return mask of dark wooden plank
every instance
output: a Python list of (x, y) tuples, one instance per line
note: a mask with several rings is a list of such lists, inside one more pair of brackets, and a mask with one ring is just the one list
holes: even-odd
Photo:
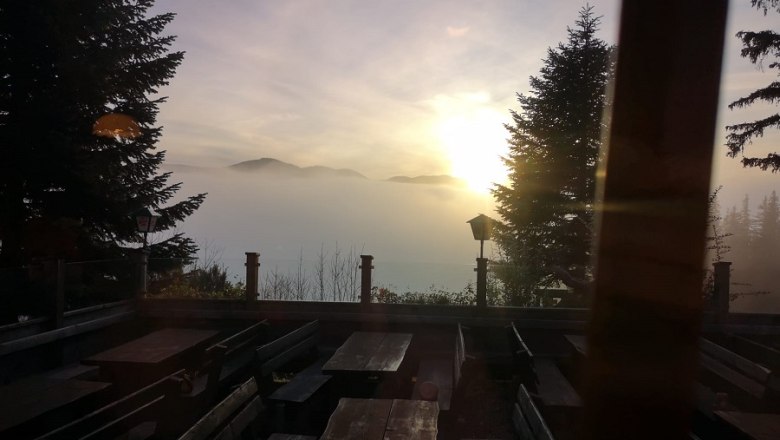
[(553, 436), (535, 405), (531, 399), (525, 386), (521, 384), (518, 389), (517, 397), (517, 401), (532, 433), (534, 439), (543, 440), (553, 440)]
[(135, 418), (146, 412), (137, 410), (144, 408), (152, 407), (164, 397), (174, 391), (174, 387), (179, 384), (175, 380), (186, 371), (180, 370), (145, 387), (106, 405), (86, 415), (41, 436), (37, 440), (50, 439), (66, 439), (79, 438), (89, 432), (96, 432), (105, 427), (113, 427), (118, 425), (111, 421), (117, 419), (128, 420), (127, 414), (133, 414)]
[(774, 371), (780, 371), (780, 352), (776, 349), (767, 346), (751, 339), (738, 335), (729, 335), (728, 338), (735, 351), (765, 366)]
[(256, 350), (256, 356), (259, 361), (263, 362), (286, 350), (290, 347), (305, 339), (309, 338), (313, 335), (318, 334), (319, 328), (319, 321), (315, 320), (306, 324), (291, 332), (273, 341), (263, 345)]
[(372, 440), (380, 440), (384, 438), (386, 424), (394, 401), (379, 399), (364, 399), (342, 398), (339, 402), (338, 406), (329, 419), (327, 426), (320, 440), (345, 440), (349, 439)]
[(438, 399), (439, 409), (443, 411), (449, 411), (453, 392), (453, 359), (422, 359), (420, 361), (412, 394), (412, 400), (420, 400), (419, 388), (422, 383), (427, 382), (434, 383), (438, 388)]
[(581, 407), (582, 403), (578, 394), (557, 367), (552, 359), (537, 358), (535, 361), (535, 366), (539, 382), (537, 389), (540, 397), (545, 407)]
[(93, 365), (122, 364), (158, 364), (166, 361), (173, 357), (177, 356), (214, 337), (219, 332), (212, 330), (177, 328), (166, 328), (146, 335), (142, 337), (82, 360), (84, 364)]
[(251, 398), (257, 393), (257, 386), (254, 378), (250, 378), (205, 415), (186, 432), (181, 436), (179, 440), (202, 440), (210, 436), (217, 427), (223, 423)]
[(701, 351), (745, 375), (761, 383), (767, 383), (772, 371), (730, 350), (704, 338), (700, 339), (700, 347)]
[(312, 350), (316, 346), (319, 336), (315, 334), (307, 338), (288, 348), (274, 357), (266, 360), (260, 367), (260, 374), (263, 376), (267, 376), (282, 366)]
[(274, 433), (266, 440), (317, 440), (317, 436), (309, 436), (292, 434)]
[(587, 341), (585, 335), (565, 335), (565, 338), (578, 353), (583, 356), (586, 356), (587, 352)]
[(0, 432), (10, 428), (32, 420), (49, 412), (75, 403), (110, 386), (109, 383), (86, 381), (74, 379), (57, 379), (41, 376), (33, 376), (5, 386), (0, 388)]
[(435, 440), (438, 432), (437, 425), (439, 410), (437, 402), (433, 402), (414, 400), (405, 400), (395, 399), (393, 402), (386, 426), (384, 440), (407, 440), (405, 439)]
[(406, 351), (412, 339), (412, 334), (404, 333), (386, 333), (379, 346), (374, 347), (373, 353), (364, 367), (365, 371), (394, 372), (398, 370), (405, 356)]
[(250, 341), (258, 336), (262, 329), (268, 326), (268, 320), (262, 320), (242, 330), (219, 342), (218, 344), (226, 346), (230, 350), (234, 349), (235, 347), (242, 346), (245, 342)]
[(259, 396), (256, 396), (252, 401), (239, 411), (227, 425), (215, 436), (213, 440), (226, 440), (239, 439), (243, 438), (243, 434), (251, 424), (259, 415), (263, 408), (261, 401)]
[(366, 365), (373, 354), (373, 350), (381, 343), (385, 336), (385, 333), (375, 332), (355, 332), (341, 345), (330, 359), (324, 364), (322, 369), (324, 372), (335, 371), (364, 371)]
[(514, 323), (511, 323), (508, 329), (508, 332), (510, 344), (513, 350), (513, 355), (525, 358), (533, 358), (533, 354), (529, 347), (525, 343), (516, 327)]
[(514, 403), (512, 414), (512, 421), (515, 432), (521, 440), (534, 440), (534, 436), (526, 420), (522, 410), (518, 403)]
[(159, 416), (162, 409), (162, 404), (165, 399), (165, 395), (161, 395), (146, 403), (141, 406), (130, 411), (113, 420), (84, 436), (79, 438), (81, 440), (115, 438), (141, 423)]
[(715, 411), (715, 415), (728, 424), (732, 426), (752, 439), (757, 440), (777, 440), (780, 436), (780, 414), (750, 413), (731, 411)]
[(764, 397), (766, 390), (765, 386), (712, 358), (704, 354), (700, 354), (700, 365), (710, 372), (748, 394), (756, 398), (761, 399)]
[(274, 391), (267, 399), (301, 403), (307, 400), (318, 390), (330, 380), (332, 376), (328, 375), (314, 374), (303, 375), (298, 374), (288, 383)]

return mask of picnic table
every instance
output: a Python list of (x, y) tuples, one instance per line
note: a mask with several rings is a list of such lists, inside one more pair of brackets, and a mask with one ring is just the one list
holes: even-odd
[(341, 396), (358, 397), (379, 397), (392, 398), (408, 395), (402, 391), (406, 383), (400, 371), (406, 352), (412, 338), (412, 334), (406, 333), (366, 332), (354, 332), (325, 363), (321, 369), (324, 374), (333, 376), (336, 383), (334, 388), (342, 391)]
[(366, 399), (342, 398), (329, 420), (327, 427), (320, 440), (343, 439), (363, 439), (368, 440), (379, 439), (436, 439), (439, 409), (437, 402), (414, 400), (388, 399)]
[(198, 354), (197, 350), (218, 335), (218, 331), (212, 330), (181, 328), (165, 328), (148, 334), (142, 337), (81, 360), (83, 364), (100, 366), (101, 372), (101, 378), (120, 384), (123, 390), (127, 391), (149, 383), (156, 379), (165, 375), (180, 367), (187, 361), (193, 361)]
[(68, 410), (98, 396), (101, 391), (109, 387), (109, 383), (70, 379), (59, 379), (40, 376), (34, 376), (0, 387), (0, 433), (0, 437), (9, 438), (24, 435), (19, 430), (24, 430), (24, 425), (36, 424), (36, 428), (44, 429), (40, 425), (46, 425), (46, 422), (41, 423), (41, 418), (50, 416), (54, 425), (61, 423), (73, 415)]
[(412, 334), (406, 333), (364, 332), (354, 332), (323, 366), (322, 371), (327, 374), (343, 372), (367, 372), (372, 373), (397, 372), (400, 367), (412, 338)]

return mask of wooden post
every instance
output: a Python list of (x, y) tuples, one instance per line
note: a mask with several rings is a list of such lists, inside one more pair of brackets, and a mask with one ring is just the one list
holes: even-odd
[(713, 147), (722, 148), (714, 140), (727, 5), (727, 0), (623, 0), (618, 56), (606, 168), (598, 204), (600, 219), (598, 232), (594, 301), (588, 332), (588, 353), (585, 366), (583, 424), (577, 435), (583, 439), (687, 439), (689, 433), (699, 359), (698, 348), (702, 308), (701, 267), (704, 257)]
[(148, 276), (147, 272), (148, 268), (148, 261), (149, 253), (147, 249), (140, 248), (134, 253), (134, 257), (136, 269), (136, 299), (143, 299), (147, 292), (147, 284)]
[(372, 263), (374, 257), (371, 255), (361, 255), (361, 265), (359, 266), (361, 270), (361, 284), (360, 301), (363, 306), (368, 306), (371, 302), (372, 274), (372, 270), (374, 267)]
[(65, 294), (66, 266), (64, 259), (58, 259), (57, 262), (56, 285), (53, 308), (53, 328), (62, 328), (64, 324)]
[(245, 299), (247, 302), (256, 301), (258, 297), (259, 269), (260, 264), (259, 261), (259, 253), (255, 252), (246, 252), (246, 282)]
[(722, 261), (713, 263), (714, 271), (713, 293), (712, 304), (716, 313), (717, 319), (719, 323), (726, 323), (729, 312), (730, 296), (730, 270), (731, 262)]
[(487, 266), (488, 258), (476, 258), (477, 266), (476, 270), (477, 274), (477, 286), (476, 299), (477, 307), (484, 310), (487, 306), (486, 289), (487, 291)]

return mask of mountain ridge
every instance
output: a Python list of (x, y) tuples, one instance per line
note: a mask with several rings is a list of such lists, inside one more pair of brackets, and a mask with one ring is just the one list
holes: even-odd
[[(207, 167), (170, 163), (165, 163), (162, 167), (170, 171), (187, 173), (192, 172), (227, 170), (244, 173), (252, 173), (273, 174), (283, 176), (289, 176), (301, 178), (319, 178), (328, 177), (351, 178), (363, 180), (371, 180), (360, 172), (347, 168), (335, 168), (319, 165), (303, 167), (273, 158), (263, 157), (264, 158), (243, 161), (224, 167)], [(460, 179), (443, 173), (442, 175), (430, 175), (408, 176), (400, 175), (378, 180), (396, 183), (431, 185), (440, 185), (461, 186), (465, 183)]]

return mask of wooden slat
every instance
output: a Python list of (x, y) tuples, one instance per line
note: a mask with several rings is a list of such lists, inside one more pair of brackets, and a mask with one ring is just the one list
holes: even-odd
[(532, 432), (535, 439), (542, 440), (553, 440), (553, 436), (535, 405), (531, 399), (525, 386), (521, 384), (518, 389), (517, 398), (517, 402)]
[(139, 407), (134, 409), (118, 418), (113, 420), (94, 431), (80, 438), (80, 440), (99, 439), (114, 438), (128, 431), (135, 426), (145, 421), (153, 419), (159, 416), (162, 409), (162, 404), (166, 396), (159, 396)]
[(185, 433), (181, 436), (179, 440), (202, 440), (207, 438), (217, 427), (223, 423), (234, 413), (248, 400), (257, 393), (257, 386), (254, 378), (250, 378), (205, 415), (197, 422)]
[(385, 433), (384, 440), (401, 440), (412, 439), (419, 440), (435, 440), (437, 433), (437, 421), (439, 410), (437, 402), (431, 402), (415, 400), (403, 400), (395, 399), (393, 403), (387, 423)]
[(385, 333), (377, 332), (354, 332), (337, 350), (334, 354), (322, 367), (322, 371), (364, 371), (366, 366), (377, 347), (381, 344), (385, 337)]
[(769, 369), (757, 364), (754, 362), (706, 339), (702, 338), (700, 341), (700, 347), (703, 352), (712, 357), (737, 370), (743, 374), (756, 380), (762, 383), (766, 383), (772, 373)]
[(319, 336), (315, 334), (299, 342), (293, 346), (288, 348), (282, 352), (264, 362), (260, 367), (260, 374), (263, 376), (269, 376), (271, 373), (292, 360), (301, 356), (316, 347)]
[(289, 347), (317, 333), (319, 329), (319, 321), (315, 320), (306, 324), (295, 330), (275, 340), (260, 347), (256, 351), (256, 358), (262, 362), (273, 357), (277, 354), (284, 351)]
[(565, 338), (578, 353), (583, 356), (586, 356), (587, 352), (587, 343), (586, 339), (584, 335), (565, 335)]
[(535, 361), (535, 366), (539, 382), (538, 387), (538, 393), (545, 407), (581, 407), (582, 403), (578, 394), (557, 367), (552, 359), (537, 358)]
[(377, 421), (387, 421), (392, 406), (393, 400), (341, 398), (338, 406), (330, 418), (325, 431), (319, 440), (346, 440), (350, 439), (371, 440), (383, 440), (386, 423), (377, 423)]
[(379, 346), (373, 347), (373, 353), (364, 367), (366, 371), (382, 371), (393, 372), (398, 370), (404, 358), (407, 349), (412, 339), (412, 335), (407, 333), (386, 333)]
[(260, 330), (268, 326), (268, 320), (262, 320), (217, 343), (217, 345), (222, 345), (227, 347), (226, 355), (230, 355), (234, 352), (252, 343), (255, 339), (259, 337)]
[(263, 408), (259, 396), (257, 396), (248, 404), (224, 427), (220, 433), (215, 436), (213, 440), (225, 440), (240, 439), (242, 438), (242, 434), (259, 415)]
[(38, 440), (49, 439), (70, 439), (83, 435), (84, 432), (97, 430), (100, 425), (108, 420), (128, 414), (168, 393), (173, 392), (173, 384), (172, 379), (184, 374), (185, 370), (180, 370), (122, 398), (98, 409), (80, 418), (58, 428), (38, 438)]
[(734, 370), (712, 358), (704, 354), (700, 354), (700, 363), (702, 367), (741, 390), (750, 395), (759, 399), (764, 397), (766, 390), (765, 386), (757, 382), (735, 370)]
[(513, 407), (512, 416), (512, 420), (515, 431), (521, 440), (534, 440), (534, 436), (526, 420), (522, 410), (518, 403), (514, 403)]
[(511, 323), (508, 330), (510, 338), (514, 352), (513, 354), (530, 359), (533, 358), (533, 354), (524, 341), (520, 335), (514, 323)]
[(729, 335), (730, 342), (740, 351), (744, 351), (745, 355), (749, 352), (753, 358), (758, 362), (762, 363), (772, 369), (780, 368), (780, 352), (778, 350), (742, 336), (738, 335)]
[(310, 436), (291, 434), (278, 433), (274, 433), (266, 440), (317, 440), (317, 436)]

